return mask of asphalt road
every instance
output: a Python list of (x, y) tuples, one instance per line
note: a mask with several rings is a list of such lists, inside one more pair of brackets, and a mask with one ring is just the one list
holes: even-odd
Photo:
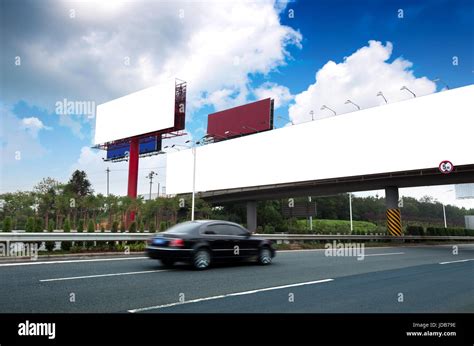
[(169, 270), (164, 268), (157, 261), (131, 255), (112, 259), (74, 260), (67, 262), (32, 262), (8, 264), (0, 262), (0, 313), (84, 312), (165, 313), (187, 312), (227, 312), (231, 313), (268, 312), (309, 312), (314, 313), (355, 312), (474, 312), (474, 244), (459, 245), (459, 254), (453, 255), (451, 246), (396, 247), (386, 248), (365, 248), (365, 259), (359, 260), (355, 257), (326, 257), (324, 250), (280, 251), (271, 266), (261, 266), (251, 263), (216, 266), (206, 271), (196, 272), (183, 264)]

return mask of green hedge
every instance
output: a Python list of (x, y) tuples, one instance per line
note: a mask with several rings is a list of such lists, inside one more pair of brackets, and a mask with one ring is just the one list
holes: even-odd
[[(330, 220), (318, 219), (313, 221), (313, 229), (311, 232), (308, 228), (307, 224), (307, 220), (297, 220), (296, 225), (298, 226), (289, 230), (289, 233), (306, 233), (329, 234), (351, 234), (350, 227), (350, 221), (342, 220)], [(364, 221), (353, 221), (353, 234), (364, 234), (385, 233), (385, 230), (373, 223)]]
[(423, 227), (421, 226), (420, 226), (411, 225), (406, 227), (405, 235), (425, 235), (425, 231)]
[(474, 236), (474, 230), (472, 230), (461, 228), (455, 228), (433, 227), (427, 227), (426, 231), (426, 235), (437, 236)]

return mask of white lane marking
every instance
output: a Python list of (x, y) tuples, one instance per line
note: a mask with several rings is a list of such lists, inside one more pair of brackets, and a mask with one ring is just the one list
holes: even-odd
[(261, 292), (281, 289), (300, 286), (309, 285), (334, 281), (334, 279), (324, 279), (320, 280), (291, 284), (266, 288), (258, 289), (247, 291), (233, 293), (196, 299), (182, 302), (171, 303), (167, 304), (148, 307), (133, 309), (127, 311), (133, 313), (164, 308), (180, 305), (187, 304), (195, 303), (205, 301), (220, 299), (229, 297), (246, 295), (253, 294)]
[(0, 264), (0, 267), (17, 266), (33, 265), (50, 264), (76, 263), (89, 262), (109, 261), (130, 260), (131, 260), (145, 259), (149, 257), (142, 256), (144, 257), (116, 258), (92, 259), (80, 260), (73, 260), (51, 261), (41, 261), (43, 262), (35, 261), (28, 262), (14, 263), (8, 263)]
[(397, 252), (395, 253), (387, 253), (371, 254), (365, 254), (364, 257), (373, 256), (377, 256), (394, 255), (400, 255), (405, 253), (403, 252)]
[(438, 263), (443, 265), (445, 264), (458, 263), (464, 262), (473, 261), (474, 259), (466, 259), (462, 260), (452, 261), (442, 262)]
[(150, 271), (126, 272), (122, 273), (103, 274), (93, 275), (84, 276), (70, 277), (48, 279), (46, 279), (38, 280), (41, 282), (64, 281), (69, 280), (86, 279), (91, 278), (108, 277), (115, 276), (134, 275), (139, 274), (153, 273), (169, 271), (170, 270), (152, 270)]

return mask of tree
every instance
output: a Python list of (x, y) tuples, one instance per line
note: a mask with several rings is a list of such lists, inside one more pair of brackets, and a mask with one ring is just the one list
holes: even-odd
[(39, 183), (35, 185), (34, 190), (34, 195), (36, 207), (39, 214), (44, 216), (45, 224), (48, 225), (49, 223), (49, 217), (52, 209), (54, 208), (56, 196), (61, 193), (61, 186), (60, 182), (52, 178), (48, 177), (42, 179)]
[[(95, 230), (95, 225), (93, 220), (91, 219), (89, 219), (87, 227), (87, 232), (89, 233), (93, 233)], [(87, 241), (86, 243), (86, 247), (89, 247), (87, 248), (94, 246), (94, 241)]]
[(43, 232), (44, 230), (44, 224), (43, 219), (39, 218), (38, 217), (35, 221), (35, 225), (34, 230), (36, 232)]
[(12, 228), (12, 222), (11, 217), (7, 216), (8, 217), (5, 217), (3, 224), (3, 232), (11, 232)]
[(27, 220), (27, 222), (25, 228), (26, 232), (34, 232), (35, 230), (35, 219), (33, 217), (29, 217)]
[(135, 221), (131, 222), (131, 223), (129, 227), (129, 232), (131, 233), (135, 233), (137, 229), (137, 225), (136, 221)]
[(112, 223), (111, 232), (116, 233), (118, 231), (118, 227), (119, 225), (118, 221), (115, 221)]
[(95, 227), (94, 222), (92, 219), (89, 219), (88, 225), (87, 228), (87, 232), (92, 233), (95, 231)]
[(83, 232), (84, 230), (84, 222), (81, 218), (78, 223), (77, 230), (77, 232)]
[(53, 232), (53, 231), (55, 227), (54, 221), (51, 218), (48, 223), (48, 230), (49, 232)]
[(71, 228), (70, 222), (69, 218), (65, 220), (63, 227), (64, 232), (70, 232)]
[(85, 172), (80, 170), (73, 171), (73, 173), (69, 181), (66, 186), (66, 190), (70, 191), (79, 197), (84, 197), (93, 193), (93, 190)]

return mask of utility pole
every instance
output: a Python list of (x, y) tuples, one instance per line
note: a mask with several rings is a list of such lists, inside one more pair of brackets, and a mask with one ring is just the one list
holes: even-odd
[(110, 170), (108, 166), (106, 170), (107, 176), (107, 196), (109, 196), (109, 176)]
[(446, 204), (442, 203), (443, 209), (444, 225), (445, 230), (447, 227), (446, 213), (445, 206), (445, 205)]
[(352, 210), (352, 195), (353, 194), (349, 193), (349, 200), (350, 216), (350, 228), (352, 234), (353, 231), (353, 227)]
[(156, 173), (153, 171), (152, 171), (145, 177), (149, 179), (150, 179), (150, 185), (149, 196), (149, 200), (151, 200), (152, 188), (153, 177)]

